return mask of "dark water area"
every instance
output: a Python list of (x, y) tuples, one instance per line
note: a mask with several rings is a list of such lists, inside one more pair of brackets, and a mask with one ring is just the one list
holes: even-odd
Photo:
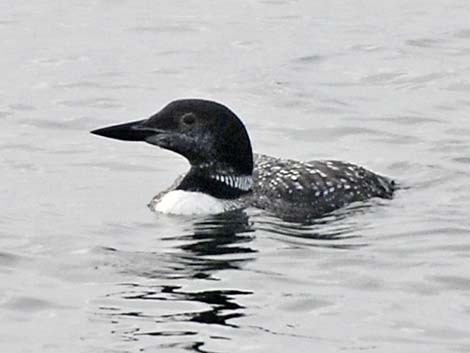
[[(441, 1), (348, 2), (342, 1), (175, 1), (168, 3), (97, 0), (88, 2), (5, 2), (0, 4), (0, 132), (0, 351), (5, 352), (355, 352), (470, 352), (470, 22), (470, 4), (463, 0)], [(175, 154), (148, 145), (105, 140), (89, 134), (93, 128), (147, 117), (173, 99), (196, 96), (225, 103), (245, 121), (255, 152), (299, 160), (336, 159), (354, 162), (396, 179), (402, 187), (392, 200), (376, 200), (352, 206), (308, 223), (288, 222), (255, 209), (215, 216), (183, 217), (154, 214), (145, 205), (188, 167), (185, 160)]]

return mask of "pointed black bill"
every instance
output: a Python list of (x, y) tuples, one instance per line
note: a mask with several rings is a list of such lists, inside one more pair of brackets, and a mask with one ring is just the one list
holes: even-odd
[(97, 129), (90, 132), (97, 135), (120, 140), (131, 141), (145, 141), (146, 138), (156, 133), (142, 127), (142, 123), (146, 121), (146, 119), (143, 120), (135, 121), (108, 127)]

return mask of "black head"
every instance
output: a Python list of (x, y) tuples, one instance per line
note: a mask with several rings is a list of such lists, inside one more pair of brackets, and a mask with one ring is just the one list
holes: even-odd
[(239, 175), (252, 175), (253, 161), (251, 145), (247, 132), (243, 124), (235, 114), (224, 105), (212, 101), (197, 99), (184, 99), (171, 102), (161, 110), (147, 119), (108, 127), (92, 131), (91, 133), (111, 138), (130, 141), (143, 141), (179, 153), (188, 159), (192, 166), (197, 168), (211, 165), (218, 169), (223, 169)]

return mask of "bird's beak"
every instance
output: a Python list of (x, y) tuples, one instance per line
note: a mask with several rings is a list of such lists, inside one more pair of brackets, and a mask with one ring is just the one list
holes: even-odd
[(141, 120), (120, 124), (111, 126), (97, 129), (90, 132), (97, 135), (120, 140), (129, 141), (145, 141), (150, 136), (151, 136), (158, 132), (143, 125), (148, 120), (146, 119)]

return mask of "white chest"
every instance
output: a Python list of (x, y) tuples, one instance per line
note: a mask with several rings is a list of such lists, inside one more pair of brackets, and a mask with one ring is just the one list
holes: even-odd
[(169, 214), (189, 215), (200, 214), (210, 214), (221, 213), (225, 211), (223, 202), (212, 196), (203, 193), (178, 190), (173, 190), (164, 195), (153, 207), (154, 211)]

